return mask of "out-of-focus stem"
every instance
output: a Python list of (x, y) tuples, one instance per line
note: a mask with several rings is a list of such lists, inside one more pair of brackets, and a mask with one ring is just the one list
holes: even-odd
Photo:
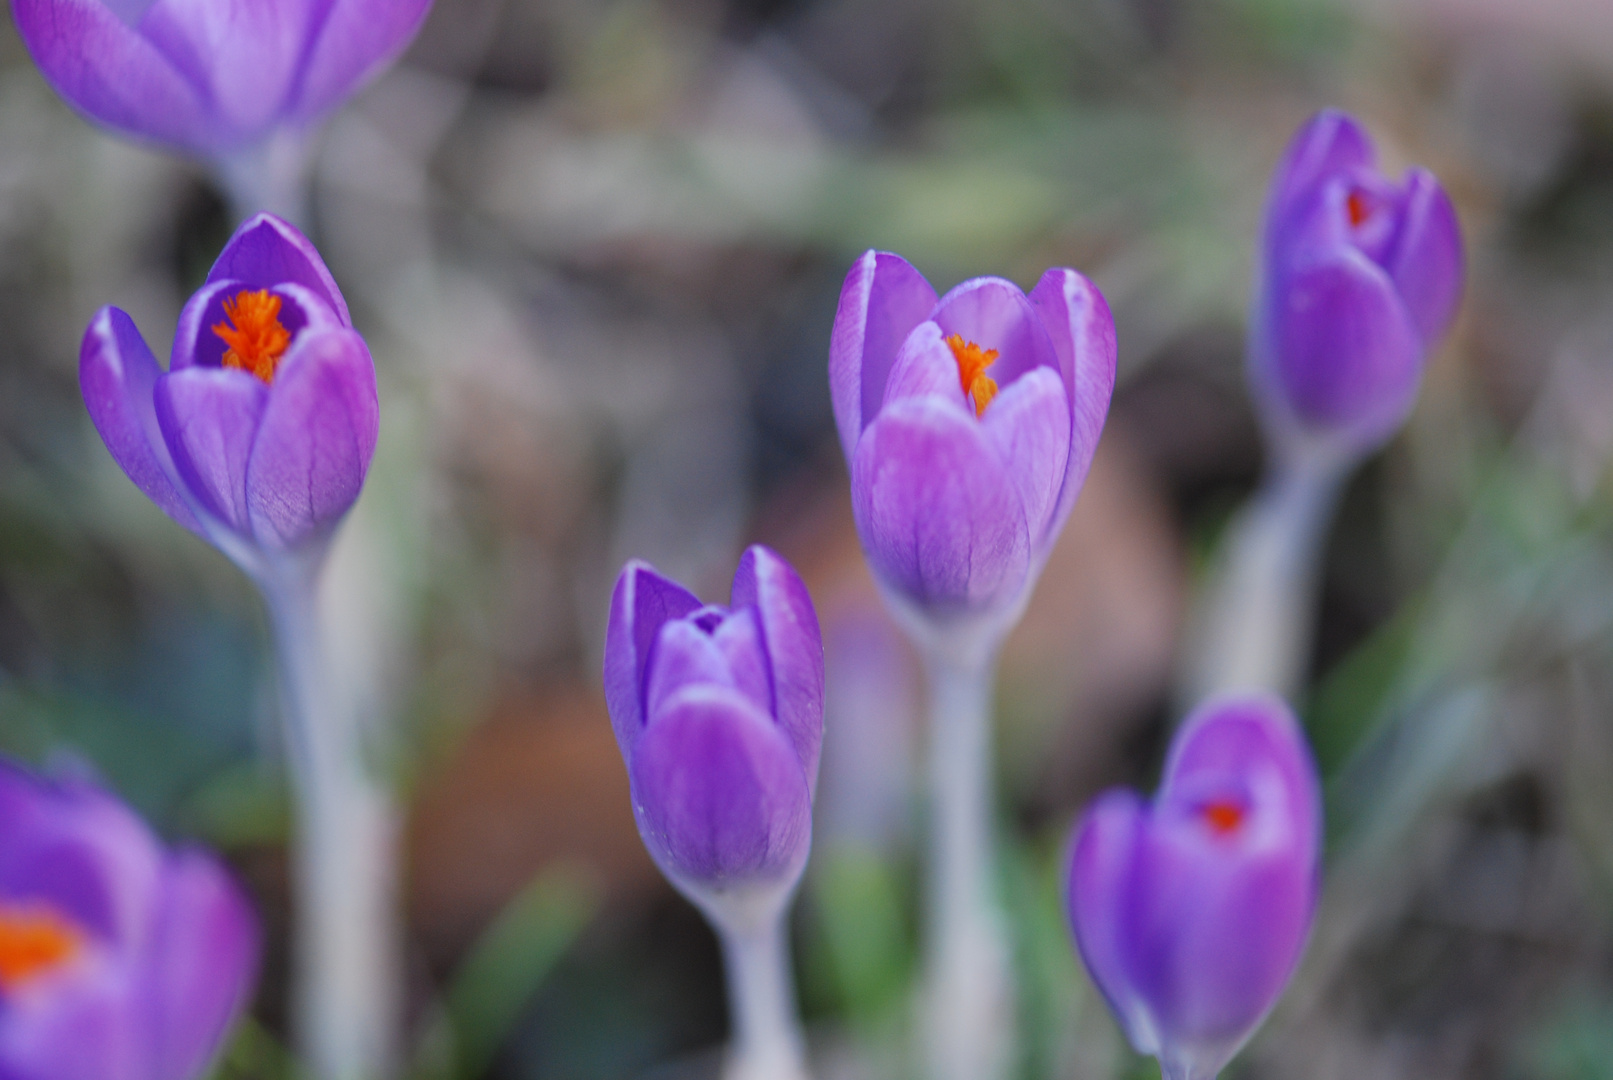
[(760, 920), (760, 924), (735, 931), (718, 925), (724, 952), (733, 1036), (725, 1080), (808, 1080), (790, 965), (784, 916), (780, 915)]
[(993, 895), (991, 697), (996, 667), (995, 650), (955, 655), (931, 648), (926, 656), (932, 717), (930, 744), (931, 855), (925, 1047), (931, 1080), (997, 1080), (1007, 1074), (1014, 1046), (1014, 1018), (1010, 955), (1003, 920)]
[(395, 818), (390, 791), (370, 769), (352, 696), (330, 671), (318, 605), (318, 566), (277, 567), (259, 578), (270, 612), (280, 671), (287, 747), (296, 801), (296, 828), (293, 853), (295, 950), (293, 1006), (300, 1057), (313, 1080), (379, 1080), (390, 1075), (394, 1050), (395, 1000)]
[(233, 218), (237, 223), (261, 211), (273, 212), (304, 231), (308, 231), (308, 180), (311, 140), (304, 132), (281, 131), (270, 136), (262, 142), (217, 159), (214, 164), (215, 172), (228, 197)]
[(1209, 694), (1231, 690), (1265, 689), (1292, 700), (1300, 687), (1311, 646), (1319, 583), (1318, 576), (1323, 541), (1351, 462), (1341, 457), (1295, 455), (1272, 469), (1259, 491), (1228, 528), (1220, 559), (1195, 613), (1185, 648), (1181, 706), (1190, 707)]

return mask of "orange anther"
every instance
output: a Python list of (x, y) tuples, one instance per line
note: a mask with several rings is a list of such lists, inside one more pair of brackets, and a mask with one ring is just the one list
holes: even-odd
[(952, 334), (945, 339), (953, 354), (959, 369), (960, 382), (966, 395), (972, 397), (977, 417), (981, 416), (998, 393), (998, 384), (985, 373), (985, 369), (993, 364), (999, 355), (999, 350), (983, 348), (973, 342), (966, 342), (959, 334)]
[(1241, 805), (1227, 800), (1218, 800), (1209, 803), (1202, 807), (1200, 812), (1213, 831), (1223, 835), (1231, 833), (1240, 827), (1246, 815), (1246, 809)]
[(1347, 213), (1351, 227), (1359, 228), (1372, 216), (1373, 207), (1366, 195), (1357, 190), (1352, 190), (1349, 194), (1346, 201)]
[(83, 941), (81, 932), (50, 909), (42, 905), (33, 904), (24, 906), (0, 906), (0, 989), (9, 989), (67, 963), (81, 950)]
[(279, 321), (282, 299), (265, 289), (254, 291), (242, 291), (224, 300), (223, 307), (228, 321), (215, 324), (210, 329), (229, 346), (222, 358), (223, 366), (247, 371), (267, 383), (271, 383), (281, 358), (290, 344), (291, 334)]

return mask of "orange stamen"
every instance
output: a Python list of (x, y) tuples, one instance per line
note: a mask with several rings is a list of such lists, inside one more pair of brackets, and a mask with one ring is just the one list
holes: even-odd
[(999, 350), (982, 348), (973, 342), (966, 342), (959, 334), (952, 334), (945, 339), (953, 354), (959, 369), (960, 380), (965, 394), (972, 397), (977, 418), (981, 416), (998, 393), (998, 384), (985, 373), (985, 369), (993, 364), (999, 355)]
[(271, 383), (281, 358), (290, 344), (291, 334), (279, 321), (282, 299), (265, 289), (256, 291), (242, 291), (222, 303), (228, 321), (215, 324), (210, 329), (229, 346), (222, 358), (223, 366), (247, 371), (267, 383)]
[(0, 905), (0, 990), (10, 990), (29, 980), (59, 967), (71, 960), (82, 949), (83, 937), (81, 931), (43, 905), (13, 906)]
[(1229, 801), (1219, 800), (1207, 804), (1201, 810), (1201, 814), (1214, 832), (1224, 835), (1234, 832), (1240, 827), (1246, 815), (1245, 807)]
[(1361, 191), (1351, 191), (1347, 198), (1347, 213), (1351, 227), (1359, 228), (1372, 216), (1373, 208), (1366, 196)]

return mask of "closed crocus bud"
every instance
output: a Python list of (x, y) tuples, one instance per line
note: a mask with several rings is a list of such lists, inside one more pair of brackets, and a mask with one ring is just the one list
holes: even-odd
[(775, 918), (800, 876), (806, 862), (823, 724), (823, 649), (815, 611), (804, 585), (782, 557), (756, 545), (745, 552), (733, 581), (730, 609), (707, 604), (640, 561), (626, 565), (615, 588), (608, 627), (604, 680), (610, 716), (629, 772), (635, 816), (645, 845), (668, 878), (715, 920), (732, 928)]
[(1274, 177), (1266, 213), (1262, 278), (1250, 353), (1251, 375), (1269, 427), (1281, 446), (1317, 444), (1348, 456), (1372, 451), (1396, 431), (1412, 408), (1427, 355), (1444, 337), (1459, 304), (1463, 280), (1463, 247), (1454, 208), (1435, 177), (1424, 169), (1410, 169), (1397, 184), (1377, 170), (1372, 142), (1353, 117), (1329, 110), (1313, 118), (1296, 136)]
[(844, 284), (833, 329), (829, 368), (834, 411), (851, 476), (855, 518), (861, 542), (878, 580), (899, 609), (929, 622), (987, 623), (997, 630), (1016, 617), (1083, 484), (1104, 422), (1114, 383), (1116, 354), (1113, 322), (1102, 294), (1074, 270), (1051, 268), (1028, 296), (1012, 283), (992, 276), (965, 281), (940, 298), (913, 266), (895, 254), (869, 251), (853, 266)]
[(204, 1075), (252, 992), (259, 950), (258, 922), (241, 891), (215, 859), (196, 848), (165, 849), (141, 821), (113, 796), (83, 781), (45, 781), (0, 757), (0, 997), (0, 1075), (14, 1080), (193, 1080)]
[(1137, 1050), (1159, 1057), (1166, 1080), (1209, 1080), (1247, 1040), (1275, 1003), (1303, 953), (1318, 894), (1321, 815), (1318, 776), (1300, 728), (1286, 705), (1273, 696), (1238, 696), (1211, 701), (1187, 720), (1172, 743), (1160, 792), (1150, 804), (1124, 788), (1104, 793), (1087, 812), (1076, 833), (1069, 879), (1069, 912), (1077, 943), (1089, 971)]
[(182, 310), (167, 372), (163, 372), (130, 317), (115, 306), (100, 310), (87, 329), (81, 349), (80, 380), (86, 406), (109, 451), (131, 480), (171, 517), (213, 543), (252, 573), (279, 555), (318, 553), (360, 492), (377, 440), (379, 417), (374, 366), (364, 341), (354, 329), (342, 295), (313, 245), (289, 223), (265, 213), (244, 223), (224, 248), (203, 286)]
[(18, 33), (49, 83), (74, 107), (98, 123), (128, 135), (216, 161), (244, 151), (282, 131), (298, 134), (346, 99), (409, 44), (428, 12), (431, 0), (11, 0)]

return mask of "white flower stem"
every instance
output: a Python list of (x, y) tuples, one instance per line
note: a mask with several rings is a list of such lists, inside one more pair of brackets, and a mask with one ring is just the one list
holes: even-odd
[(309, 227), (308, 181), (312, 140), (307, 133), (296, 131), (277, 131), (261, 142), (215, 159), (214, 171), (229, 200), (232, 216), (237, 223), (263, 210), (274, 213), (306, 232)]
[(330, 668), (318, 603), (318, 568), (302, 565), (277, 568), (259, 578), (270, 613), (280, 671), (287, 747), (296, 804), (293, 868), (295, 912), (293, 1015), (301, 1058), (313, 1080), (378, 1080), (390, 1074), (394, 1050), (395, 996), (395, 817), (390, 790), (369, 764), (352, 696)]
[(724, 1080), (808, 1080), (791, 971), (785, 921), (781, 913), (742, 930), (730, 929), (717, 922), (724, 953), (733, 1036)]
[(932, 845), (929, 890), (928, 958), (925, 1043), (931, 1080), (997, 1080), (1008, 1073), (1014, 1046), (1014, 1011), (1009, 949), (1004, 923), (993, 894), (991, 700), (996, 666), (995, 649), (951, 655), (940, 648), (925, 649), (932, 717), (930, 736), (930, 790)]
[(1267, 476), (1260, 490), (1230, 525), (1219, 558), (1189, 627), (1179, 705), (1188, 709), (1207, 696), (1221, 691), (1261, 689), (1274, 691), (1292, 701), (1301, 687), (1312, 643), (1322, 552), (1327, 530), (1352, 461), (1342, 457), (1297, 454), (1279, 463)]

